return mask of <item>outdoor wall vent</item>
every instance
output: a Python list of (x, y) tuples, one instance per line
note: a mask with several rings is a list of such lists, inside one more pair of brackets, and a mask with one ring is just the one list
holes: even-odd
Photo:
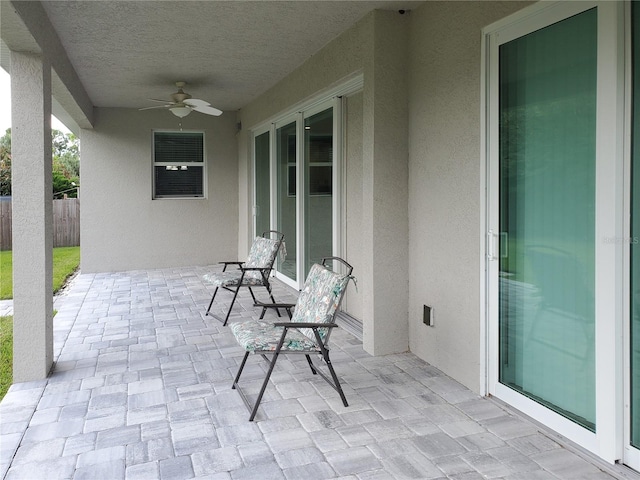
[(428, 326), (434, 326), (433, 317), (433, 311), (432, 307), (427, 305), (423, 305), (423, 323)]

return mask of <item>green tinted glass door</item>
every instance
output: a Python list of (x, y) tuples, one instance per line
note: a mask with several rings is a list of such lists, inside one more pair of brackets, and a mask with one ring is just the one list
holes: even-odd
[(305, 213), (304, 217), (305, 233), (305, 277), (313, 263), (319, 263), (323, 257), (331, 256), (333, 251), (333, 188), (332, 184), (333, 170), (333, 109), (330, 108), (305, 119), (304, 160), (305, 184)]
[(254, 144), (255, 165), (254, 163), (255, 187), (254, 220), (255, 222), (255, 235), (257, 236), (270, 229), (270, 141), (269, 132), (264, 133), (255, 137)]
[(499, 212), (500, 234), (499, 297), (499, 382), (591, 430), (595, 430), (595, 172), (597, 11), (590, 10), (501, 45), (499, 53)]
[(276, 130), (277, 193), (277, 229), (285, 235), (285, 242), (287, 255), (284, 262), (278, 261), (276, 270), (295, 282), (297, 278), (297, 257), (296, 253), (297, 241), (297, 221), (296, 184), (297, 172), (296, 168), (297, 154), (297, 146), (296, 142), (297, 134), (296, 122), (294, 121)]

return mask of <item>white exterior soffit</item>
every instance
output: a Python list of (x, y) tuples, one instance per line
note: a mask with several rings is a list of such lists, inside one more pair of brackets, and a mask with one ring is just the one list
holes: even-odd
[(92, 128), (93, 120), (93, 105), (68, 57), (64, 48), (41, 3), (28, 1), (14, 2), (3, 0), (0, 3), (0, 32), (2, 40), (2, 54), (0, 62), (5, 71), (11, 72), (9, 50), (25, 53), (32, 53), (48, 58), (52, 66), (52, 83), (53, 113), (78, 134), (78, 127), (87, 128)]
[[(85, 1), (24, 2), (1, 0), (3, 9), (0, 33), (10, 49), (20, 50), (34, 39), (24, 38), (15, 23), (25, 23), (21, 30), (32, 33), (42, 48), (39, 31), (34, 31), (32, 17), (46, 21), (46, 32), (55, 34), (55, 40), (62, 50), (65, 64), (73, 67), (90, 103), (96, 107), (121, 108), (140, 108), (154, 105), (148, 98), (167, 99), (176, 90), (175, 81), (187, 81), (185, 90), (195, 98), (202, 98), (223, 111), (236, 112), (283, 79), (331, 41), (375, 9), (412, 10), (425, 2), (407, 0), (303, 1), (126, 1), (122, 0), (105, 2)], [(67, 76), (68, 68), (60, 69), (56, 59), (52, 59), (54, 67), (63, 84), (73, 93), (78, 105), (83, 105), (74, 92), (75, 80)], [(29, 12), (27, 20), (20, 19), (24, 12)], [(63, 99), (56, 97), (60, 104), (65, 106)]]

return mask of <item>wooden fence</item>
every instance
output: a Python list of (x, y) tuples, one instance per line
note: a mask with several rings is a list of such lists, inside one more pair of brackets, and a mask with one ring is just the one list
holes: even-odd
[[(75, 198), (69, 199), (59, 199), (53, 200), (53, 247), (72, 246), (80, 246), (80, 204), (79, 199)], [(12, 250), (12, 203), (10, 197), (2, 197), (0, 200), (0, 250)]]

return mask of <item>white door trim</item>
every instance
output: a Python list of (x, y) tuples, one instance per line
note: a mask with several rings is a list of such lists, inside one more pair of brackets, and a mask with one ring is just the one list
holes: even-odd
[[(486, 367), (481, 374), (485, 392), (498, 397), (610, 462), (621, 459), (623, 452), (623, 404), (622, 331), (624, 271), (624, 242), (605, 242), (603, 237), (624, 238), (623, 183), (624, 151), (623, 41), (622, 32), (623, 4), (619, 2), (592, 2), (539, 2), (483, 29), (483, 83), (481, 92), (482, 164), (481, 172), (484, 233), (481, 239), (481, 292), (484, 336), (480, 361)], [(498, 263), (497, 259), (498, 205), (498, 47), (502, 44), (594, 7), (598, 7), (598, 82), (596, 155), (596, 435), (498, 382)]]

